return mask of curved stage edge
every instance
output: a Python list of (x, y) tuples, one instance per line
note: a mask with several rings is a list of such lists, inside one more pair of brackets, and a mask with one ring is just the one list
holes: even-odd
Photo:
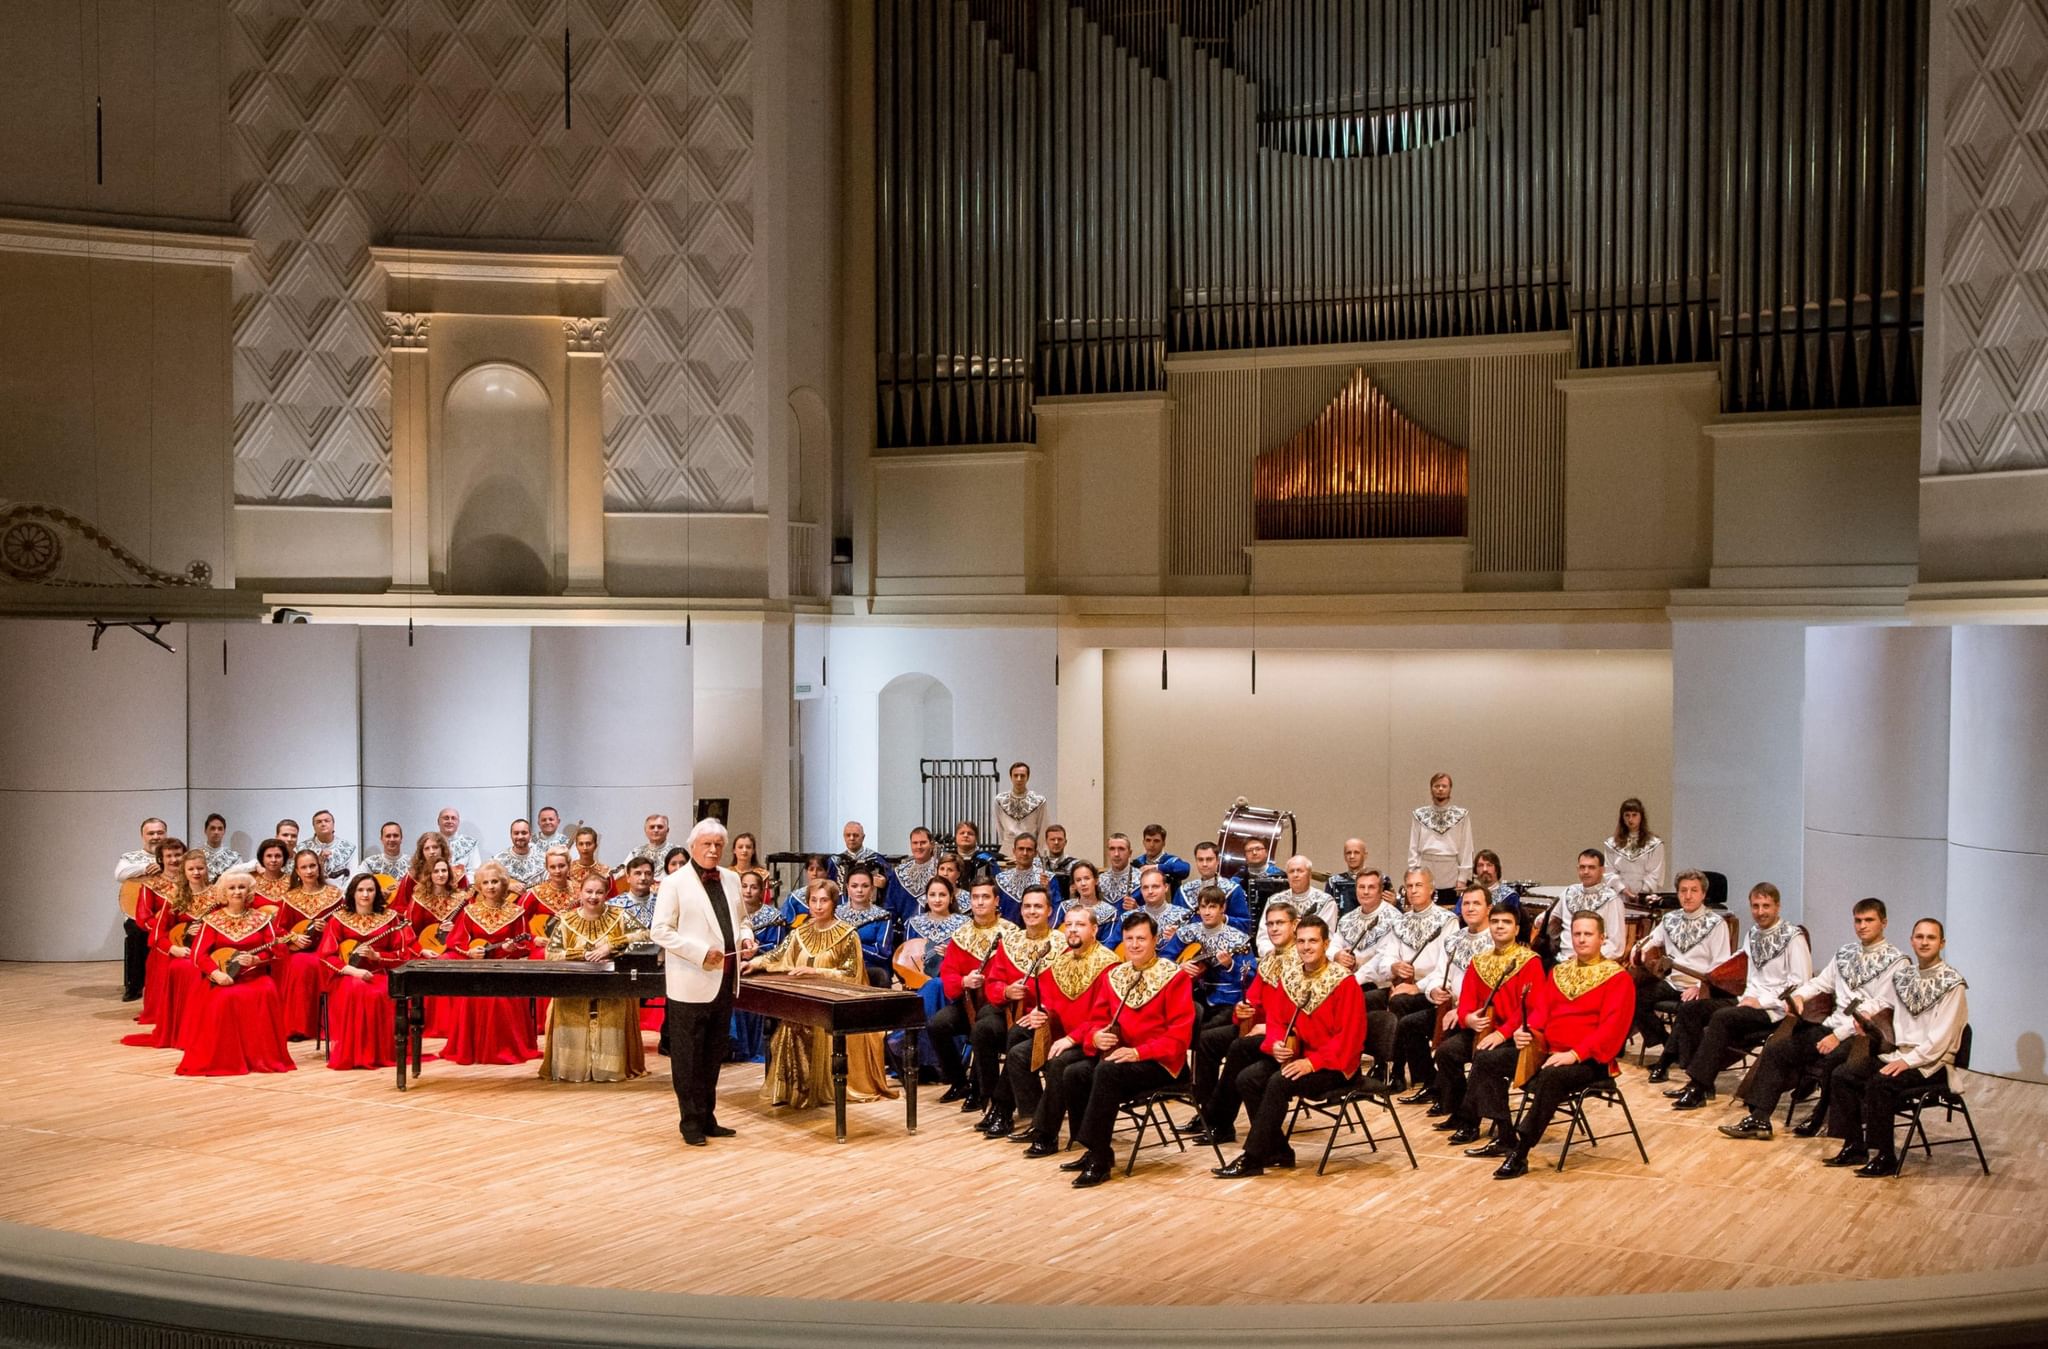
[(202, 1253), (0, 1222), (0, 1343), (26, 1346), (118, 1343), (220, 1349), (265, 1345), (400, 1346), (728, 1346), (737, 1349), (833, 1344), (971, 1346), (1035, 1343), (1067, 1345), (1304, 1346), (1512, 1343), (1519, 1349), (1645, 1345), (1961, 1346), (2036, 1344), (2048, 1336), (2048, 1267), (1724, 1293), (1641, 1294), (1599, 1298), (1282, 1307), (1159, 1308), (933, 1304), (694, 1296), (456, 1279)]

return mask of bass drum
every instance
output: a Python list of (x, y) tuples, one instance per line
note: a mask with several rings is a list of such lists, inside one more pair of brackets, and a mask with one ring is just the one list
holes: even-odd
[[(1291, 812), (1252, 806), (1242, 797), (1225, 812), (1217, 840), (1222, 876), (1235, 880), (1245, 872), (1244, 844), (1255, 839), (1265, 843), (1269, 862), (1291, 855), (1295, 818)], [(1283, 820), (1287, 824), (1290, 836), (1290, 852), (1282, 852), (1278, 844)]]

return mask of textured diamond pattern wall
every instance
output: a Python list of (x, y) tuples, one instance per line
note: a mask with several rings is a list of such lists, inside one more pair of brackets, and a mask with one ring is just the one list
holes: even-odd
[[(373, 504), (389, 501), (389, 391), (380, 282), (367, 247), (406, 239), (516, 241), (620, 253), (625, 261), (610, 310), (605, 407), (607, 508), (631, 510), (751, 509), (754, 435), (747, 413), (752, 365), (752, 127), (749, 0), (233, 0), (231, 109), (237, 160), (236, 217), (257, 248), (235, 277), (236, 494), (240, 501)], [(563, 127), (562, 36), (570, 28), (574, 87), (572, 126)]]
[(1953, 473), (2048, 467), (2048, 0), (1956, 0), (1946, 14), (1953, 49), (1945, 100), (1947, 122), (1941, 149), (1947, 170), (1945, 255), (1942, 261), (1944, 324), (1938, 439), (1940, 472)]

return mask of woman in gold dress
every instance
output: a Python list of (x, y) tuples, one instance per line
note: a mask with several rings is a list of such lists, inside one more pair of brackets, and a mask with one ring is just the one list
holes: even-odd
[[(835, 918), (840, 892), (836, 882), (823, 878), (812, 880), (806, 894), (808, 917), (774, 952), (750, 960), (747, 969), (803, 977), (832, 978), (865, 985), (865, 963), (855, 931)], [(770, 1104), (787, 1104), (800, 1108), (832, 1101), (831, 1036), (824, 1029), (785, 1024), (778, 1025), (770, 1040), (762, 1099)], [(848, 1065), (847, 1098), (850, 1102), (892, 1098), (898, 1093), (887, 1083), (882, 1033), (845, 1036)]]
[[(629, 998), (577, 998), (554, 998), (549, 1010), (540, 1076), (548, 1080), (573, 1082), (630, 1080), (647, 1074), (637, 1001)], [(574, 907), (550, 919), (547, 931), (547, 958), (555, 960), (606, 961), (631, 942), (647, 936), (625, 910), (608, 905), (609, 876), (597, 872), (584, 877)]]

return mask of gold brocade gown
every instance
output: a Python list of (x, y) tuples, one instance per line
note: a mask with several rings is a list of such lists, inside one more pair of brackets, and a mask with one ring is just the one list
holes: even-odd
[[(831, 1035), (822, 1029), (784, 1023), (777, 1026), (769, 1043), (762, 1099), (769, 1104), (787, 1104), (800, 1108), (831, 1102), (834, 1096), (831, 1075)], [(762, 972), (784, 972), (800, 966), (818, 970), (828, 977), (865, 984), (865, 964), (859, 940), (852, 928), (836, 920), (823, 928), (800, 926), (768, 957)], [(844, 1036), (848, 1065), (847, 1098), (851, 1103), (894, 1098), (898, 1093), (887, 1083), (882, 1032)]]
[[(538, 1071), (542, 1079), (571, 1082), (624, 1081), (647, 1074), (637, 1001), (629, 998), (555, 998), (549, 1008), (544, 1054)], [(572, 909), (549, 920), (546, 951), (549, 959), (579, 959), (599, 945), (610, 945), (615, 954), (630, 942), (646, 936), (626, 911), (608, 908), (594, 921)]]

